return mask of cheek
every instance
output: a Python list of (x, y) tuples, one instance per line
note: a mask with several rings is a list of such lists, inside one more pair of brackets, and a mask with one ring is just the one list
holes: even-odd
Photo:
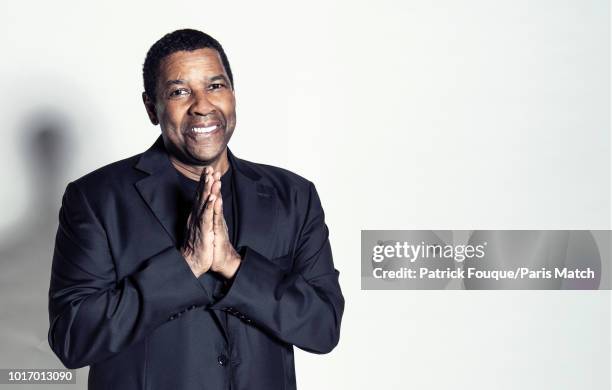
[(223, 108), (223, 110), (229, 123), (235, 123), (236, 116), (235, 107), (235, 101), (232, 100), (227, 102), (226, 103)]
[(184, 117), (180, 108), (176, 107), (167, 107), (163, 112), (161, 119), (165, 126), (167, 130), (172, 131), (176, 130), (181, 128), (181, 124)]

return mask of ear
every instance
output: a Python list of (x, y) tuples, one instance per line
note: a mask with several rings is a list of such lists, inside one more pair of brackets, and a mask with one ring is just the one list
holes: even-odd
[(148, 115), (150, 120), (153, 125), (155, 125), (159, 124), (159, 121), (155, 110), (155, 106), (154, 102), (150, 99), (146, 93), (147, 92), (143, 92), (142, 95), (143, 102)]

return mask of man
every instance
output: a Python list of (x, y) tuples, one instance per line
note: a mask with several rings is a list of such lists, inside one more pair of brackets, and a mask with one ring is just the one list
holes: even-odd
[(328, 353), (337, 344), (344, 302), (334, 267), (323, 212), (314, 184), (288, 171), (237, 159), (227, 147), (236, 123), (233, 77), (224, 50), (215, 39), (197, 30), (178, 30), (163, 37), (148, 51), (143, 70), (145, 89), (143, 100), (151, 122), (160, 125), (162, 135), (147, 152), (103, 167), (69, 184), (63, 199), (53, 261), (49, 299), (49, 345), (67, 368), (89, 366), (89, 389), (296, 389), (293, 346), (316, 353)]

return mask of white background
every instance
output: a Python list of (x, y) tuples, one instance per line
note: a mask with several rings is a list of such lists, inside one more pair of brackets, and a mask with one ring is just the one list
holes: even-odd
[[(68, 182), (102, 165), (146, 150), (160, 132), (148, 122), (141, 100), (141, 68), (147, 49), (166, 32), (185, 27), (200, 29), (216, 37), (226, 49), (235, 77), (238, 123), (230, 148), (240, 158), (285, 167), (315, 182), (325, 208), (336, 265), (347, 302), (340, 345), (330, 355), (320, 356), (297, 352), (296, 364), (299, 389), (610, 389), (610, 291), (576, 292), (360, 291), (360, 229), (610, 229), (610, 9), (607, 1), (462, 0), (402, 1), (379, 0), (330, 2), (223, 2), (189, 1), (128, 3), (110, 0), (95, 6), (86, 2), (20, 2), (4, 7), (0, 16), (0, 117), (2, 121), (0, 219), (2, 267), (16, 264), (25, 221), (36, 220), (37, 187), (23, 140), (30, 119), (51, 112), (60, 117), (69, 150), (66, 167), (51, 193), (48, 206), (56, 216), (62, 190)], [(33, 299), (46, 300), (54, 226), (42, 235), (36, 270), (42, 282), (29, 291)], [(40, 324), (29, 341), (53, 361), (41, 330), (47, 327), (46, 311), (23, 319)], [(2, 365), (10, 367), (12, 357), (0, 352)], [(9, 317), (20, 319), (18, 310)]]

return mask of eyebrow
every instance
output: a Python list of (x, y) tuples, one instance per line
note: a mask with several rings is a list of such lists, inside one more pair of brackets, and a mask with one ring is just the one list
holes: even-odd
[(212, 82), (220, 80), (224, 81), (228, 83), (229, 83), (229, 81), (225, 75), (217, 75), (212, 77), (207, 81)]
[[(170, 79), (172, 80), (167, 80), (165, 83), (166, 86), (175, 85), (183, 85), (187, 83), (187, 80), (181, 79)], [(213, 82), (221, 80), (224, 81), (229, 84), (229, 81), (225, 75), (220, 74), (212, 77), (207, 80), (209, 82)]]
[(180, 79), (172, 79), (174, 80), (169, 80), (165, 82), (165, 84), (166, 86), (180, 84), (185, 84), (186, 82), (186, 80)]

